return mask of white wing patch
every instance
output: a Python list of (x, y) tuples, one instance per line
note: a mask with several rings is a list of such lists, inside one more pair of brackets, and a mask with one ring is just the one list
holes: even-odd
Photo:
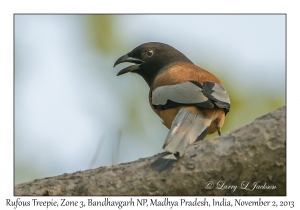
[(215, 106), (211, 103), (217, 102), (214, 104), (221, 108), (230, 107), (230, 100), (228, 95), (225, 89), (220, 85), (216, 83), (212, 82), (205, 82), (202, 88), (192, 82), (185, 82), (180, 84), (163, 86), (156, 88), (152, 93), (152, 101), (153, 105), (165, 105), (170, 101), (181, 104), (197, 104), (197, 106), (202, 107), (208, 108), (212, 108)]
[(174, 102), (187, 104), (200, 103), (207, 101), (208, 99), (203, 93), (201, 88), (194, 84), (190, 82), (186, 82), (184, 83), (173, 85), (169, 85), (156, 88), (152, 93), (152, 103), (155, 105), (163, 105), (167, 103), (167, 100), (170, 100)]

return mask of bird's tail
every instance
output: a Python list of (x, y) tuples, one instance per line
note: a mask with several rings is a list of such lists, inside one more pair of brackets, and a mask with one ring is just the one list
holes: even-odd
[(164, 155), (156, 160), (151, 164), (152, 169), (156, 170), (156, 171), (160, 172), (170, 167), (174, 163), (175, 163), (177, 159), (176, 157), (182, 157), (185, 151), (189, 144), (191, 144), (197, 140), (203, 140), (207, 134), (207, 132), (212, 120), (212, 118), (203, 114), (196, 113), (192, 113), (184, 108), (181, 108), (176, 116), (173, 121), (171, 127), (164, 143), (163, 148), (169, 153), (166, 155)]

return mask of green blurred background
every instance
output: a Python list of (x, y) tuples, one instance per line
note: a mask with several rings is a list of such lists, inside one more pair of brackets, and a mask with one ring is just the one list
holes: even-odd
[(148, 103), (148, 86), (138, 75), (128, 74), (120, 77), (116, 76), (117, 72), (129, 64), (123, 64), (113, 68), (115, 60), (142, 43), (156, 41), (171, 45), (183, 53), (197, 65), (211, 72), (221, 79), (230, 95), (231, 108), (222, 131), (224, 133), (250, 122), (259, 116), (285, 105), (286, 59), (285, 15), (14, 15), (14, 70), (15, 112), (14, 149), (15, 183), (27, 182), (35, 179), (131, 161), (159, 153), (168, 131), (161, 123), (159, 118), (151, 109)]

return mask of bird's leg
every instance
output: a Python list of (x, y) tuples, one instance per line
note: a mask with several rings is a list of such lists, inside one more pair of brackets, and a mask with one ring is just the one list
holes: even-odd
[(221, 128), (220, 127), (216, 128), (218, 129), (218, 135), (221, 136)]

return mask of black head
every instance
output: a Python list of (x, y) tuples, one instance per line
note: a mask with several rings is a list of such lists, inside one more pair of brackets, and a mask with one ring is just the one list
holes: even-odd
[(140, 45), (127, 54), (121, 57), (115, 62), (114, 66), (115, 66), (121, 63), (128, 62), (136, 64), (132, 65), (123, 69), (117, 74), (118, 76), (126, 73), (131, 72), (136, 73), (142, 76), (150, 87), (154, 79), (157, 75), (173, 65), (181, 63), (192, 63), (186, 56), (174, 48), (166, 44), (155, 42), (151, 42)]

